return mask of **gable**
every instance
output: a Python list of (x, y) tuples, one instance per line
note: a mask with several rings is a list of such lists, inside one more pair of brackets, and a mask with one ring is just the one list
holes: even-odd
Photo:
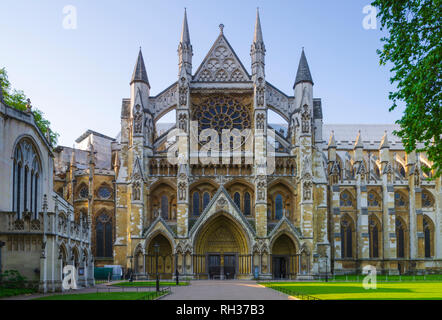
[(248, 82), (251, 78), (227, 40), (221, 33), (212, 47), (195, 74), (193, 78), (194, 82)]

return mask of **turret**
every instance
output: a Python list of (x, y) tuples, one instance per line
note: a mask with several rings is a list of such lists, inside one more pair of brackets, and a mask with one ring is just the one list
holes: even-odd
[(185, 8), (183, 25), (182, 30), (181, 37), (178, 49), (179, 61), (179, 67), (180, 73), (183, 67), (187, 74), (187, 75), (192, 76), (192, 63), (193, 49), (190, 40), (190, 36), (188, 24), (187, 19), (187, 12)]
[(296, 108), (300, 109), (301, 119), (301, 135), (310, 135), (312, 131), (313, 103), (313, 82), (312, 78), (305, 53), (303, 48), (300, 60), (294, 86), (295, 104)]
[(255, 83), (259, 77), (265, 78), (265, 51), (266, 53), (265, 45), (263, 39), (262, 30), (260, 21), (259, 10), (257, 9), (254, 37), (253, 42), (251, 48), (252, 74), (252, 78)]
[(364, 146), (362, 141), (361, 132), (362, 131), (359, 131), (355, 142), (354, 149), (354, 160), (357, 162), (361, 162), (363, 159), (363, 150)]
[(334, 134), (334, 131), (332, 131), (329, 141), (328, 146), (328, 158), (329, 162), (336, 161), (336, 151), (337, 147)]
[(390, 154), (389, 150), (390, 148), (388, 138), (386, 130), (382, 139), (379, 147), (380, 151), (380, 161), (383, 162), (389, 162), (390, 160)]

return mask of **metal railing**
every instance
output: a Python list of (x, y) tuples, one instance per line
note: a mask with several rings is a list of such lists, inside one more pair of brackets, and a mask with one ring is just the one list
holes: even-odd
[(322, 300), (318, 298), (310, 295), (295, 291), (284, 287), (272, 286), (267, 286), (267, 287), (272, 289), (281, 292), (290, 296), (294, 296), (300, 299), (301, 300)]

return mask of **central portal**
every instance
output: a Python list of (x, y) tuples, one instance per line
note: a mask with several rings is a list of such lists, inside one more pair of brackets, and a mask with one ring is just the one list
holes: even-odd
[(196, 243), (196, 255), (194, 255), (194, 270), (200, 279), (233, 279), (250, 277), (251, 271), (251, 257), (248, 251), (248, 242), (245, 234), (240, 226), (230, 218), (223, 215), (220, 215), (215, 218), (207, 221), (205, 226), (201, 230), (198, 235)]

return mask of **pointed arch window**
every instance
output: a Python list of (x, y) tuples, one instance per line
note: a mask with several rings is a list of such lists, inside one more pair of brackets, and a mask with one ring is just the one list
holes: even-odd
[(112, 229), (112, 220), (110, 216), (106, 212), (102, 212), (96, 219), (96, 253), (95, 253), (97, 257), (113, 257), (113, 251), (112, 244), (113, 240)]
[(370, 258), (378, 258), (379, 256), (379, 225), (375, 218), (371, 217), (369, 220), (369, 254)]
[(244, 196), (244, 215), (249, 216), (247, 215), (251, 215), (251, 197), (249, 192), (246, 192)]
[(161, 198), (161, 217), (166, 220), (169, 218), (169, 201), (167, 195), (163, 195)]
[(345, 191), (341, 193), (340, 200), (340, 206), (343, 207), (352, 207), (353, 205), (353, 203), (351, 195), (346, 191)]
[(281, 194), (277, 194), (275, 198), (275, 219), (279, 220), (282, 218), (283, 214), (283, 198)]
[(406, 206), (406, 200), (405, 196), (401, 193), (399, 192), (395, 192), (394, 196), (395, 198), (395, 206), (399, 208), (405, 208)]
[(380, 205), (380, 201), (376, 194), (373, 192), (369, 192), (368, 195), (368, 206), (371, 207), (378, 207)]
[(210, 194), (207, 192), (206, 191), (203, 195), (203, 212), (209, 204), (211, 199)]
[(235, 192), (234, 197), (234, 202), (238, 209), (241, 211), (241, 196), (239, 192)]
[(352, 225), (348, 217), (343, 217), (341, 221), (341, 254), (342, 258), (352, 258), (353, 254), (353, 234)]
[(429, 192), (424, 190), (421, 195), (422, 199), (422, 207), (427, 208), (433, 207), (433, 199), (430, 193)]
[(200, 213), (199, 204), (200, 206), (200, 199), (199, 192), (194, 192), (193, 195), (193, 214), (194, 216), (198, 216)]
[(405, 230), (404, 225), (400, 219), (398, 217), (396, 220), (396, 228), (397, 248), (397, 257), (400, 258), (404, 258), (405, 256)]
[(434, 232), (432, 223), (427, 216), (425, 216), (423, 221), (424, 237), (424, 250), (425, 258), (431, 258), (433, 255), (433, 242)]
[(41, 197), (41, 187), (39, 181), (39, 177), (41, 173), (41, 163), (35, 146), (29, 139), (24, 138), (17, 144), (14, 152), (13, 167), (12, 194), (12, 210), (17, 213), (17, 217), (20, 219), (24, 211), (33, 213), (34, 218), (38, 218), (39, 206), (40, 204), (39, 197)]

